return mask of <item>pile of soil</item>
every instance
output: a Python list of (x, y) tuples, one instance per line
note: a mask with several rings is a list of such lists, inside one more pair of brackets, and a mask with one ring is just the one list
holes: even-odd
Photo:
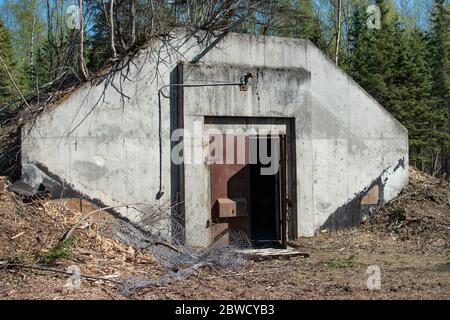
[(124, 299), (114, 282), (90, 281), (80, 290), (68, 292), (66, 284), (70, 276), (47, 271), (5, 267), (9, 265), (45, 265), (54, 269), (67, 270), (74, 266), (79, 267), (82, 275), (95, 276), (113, 280), (121, 280), (130, 277), (148, 278), (154, 276), (164, 274), (164, 270), (152, 256), (137, 250), (108, 236), (107, 231), (114, 219), (110, 214), (102, 212), (94, 215), (76, 230), (70, 240), (65, 243), (61, 241), (65, 233), (87, 213), (74, 209), (73, 199), (57, 200), (38, 198), (24, 200), (10, 191), (11, 183), (1, 176), (0, 181), (0, 298), (63, 298), (67, 296), (74, 299), (107, 298)]
[(376, 231), (395, 236), (404, 241), (412, 241), (417, 243), (422, 249), (437, 250), (448, 250), (450, 246), (450, 186), (448, 182), (443, 179), (438, 179), (412, 168), (410, 171), (410, 180), (409, 184), (401, 193), (398, 197), (381, 208), (376, 212), (372, 218), (366, 221), (363, 227), (372, 231)]

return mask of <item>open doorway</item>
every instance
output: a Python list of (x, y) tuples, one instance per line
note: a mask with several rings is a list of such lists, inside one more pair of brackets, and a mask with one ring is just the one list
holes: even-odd
[[(263, 168), (267, 166), (263, 164), (260, 157), (257, 157), (257, 163), (250, 165), (250, 196), (251, 204), (250, 209), (251, 235), (251, 239), (256, 242), (268, 242), (281, 240), (280, 235), (280, 205), (279, 170), (274, 174), (264, 174)], [(273, 143), (279, 144), (271, 139), (277, 138), (265, 137), (257, 137), (255, 143), (258, 154), (262, 145), (267, 146), (267, 153), (272, 156), (272, 152), (278, 152), (278, 150), (273, 150)]]
[[(227, 138), (235, 141), (233, 148), (235, 152), (245, 147), (245, 160), (240, 163), (214, 163), (210, 165), (211, 185), (211, 207), (212, 233), (213, 241), (228, 242), (230, 234), (243, 233), (256, 245), (265, 244), (273, 245), (278, 244), (286, 246), (286, 206), (285, 202), (286, 194), (286, 174), (284, 136), (258, 136), (234, 137), (224, 135), (214, 137), (213, 140), (220, 139), (225, 147)], [(227, 159), (225, 150), (223, 152), (223, 159)], [(239, 139), (246, 142), (238, 144)]]

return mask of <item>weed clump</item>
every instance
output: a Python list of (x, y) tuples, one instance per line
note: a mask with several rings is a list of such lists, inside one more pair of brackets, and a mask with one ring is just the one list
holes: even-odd
[(327, 262), (326, 263), (327, 266), (331, 268), (355, 268), (357, 265), (356, 255), (353, 255), (348, 258), (339, 258), (333, 259)]
[(69, 259), (72, 255), (72, 251), (76, 238), (72, 236), (56, 245), (47, 253), (38, 255), (36, 259), (36, 262), (44, 264), (52, 264), (58, 260), (65, 259)]

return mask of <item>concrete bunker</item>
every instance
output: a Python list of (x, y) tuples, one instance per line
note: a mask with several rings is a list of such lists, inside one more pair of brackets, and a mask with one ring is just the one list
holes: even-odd
[[(205, 49), (194, 40), (174, 35), (172, 47), (155, 41), (132, 60), (125, 80), (119, 76), (111, 80), (115, 85), (105, 86), (104, 82), (83, 84), (57, 105), (41, 113), (34, 123), (23, 128), (27, 134), (22, 144), (22, 179), (36, 189), (45, 181), (55, 181), (64, 188), (101, 206), (121, 206), (114, 212), (140, 225), (143, 213), (125, 203), (140, 203), (158, 205), (166, 202), (177, 204), (185, 222), (185, 241), (194, 246), (205, 246), (214, 241), (226, 241), (226, 230), (243, 230), (254, 240), (284, 243), (289, 239), (314, 235), (318, 230), (344, 228), (356, 225), (368, 216), (372, 209), (394, 198), (408, 182), (408, 132), (402, 125), (309, 41), (294, 39), (236, 34), (229, 34), (211, 48)], [(227, 167), (209, 162), (210, 136), (219, 135), (226, 140), (227, 130), (236, 136), (244, 135), (247, 145), (266, 139), (280, 151), (279, 171), (272, 175), (262, 176), (256, 173), (266, 166), (263, 162), (235, 164)], [(168, 212), (158, 225), (159, 232), (171, 235), (172, 212)], [(254, 75), (245, 91), (241, 86), (241, 77), (250, 74)], [(183, 162), (173, 161), (173, 154), (179, 153), (182, 145)], [(116, 91), (119, 86), (128, 99)], [(180, 137), (179, 132), (189, 133)]]

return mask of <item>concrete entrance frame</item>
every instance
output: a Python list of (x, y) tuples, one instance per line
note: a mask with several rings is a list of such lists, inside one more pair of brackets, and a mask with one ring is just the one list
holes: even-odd
[[(196, 119), (203, 122), (203, 151), (208, 144), (209, 138), (208, 132), (213, 132), (218, 129), (221, 132), (225, 132), (230, 129), (245, 132), (247, 136), (256, 137), (258, 132), (265, 131), (287, 136), (287, 177), (286, 186), (289, 199), (296, 203), (296, 197), (295, 184), (292, 177), (295, 177), (295, 119), (291, 118), (260, 118), (244, 117), (214, 116), (205, 116)], [(209, 244), (204, 242), (204, 238), (211, 241), (211, 192), (210, 188), (211, 174), (210, 167), (205, 163), (201, 165), (197, 164), (184, 164), (183, 172), (184, 176), (183, 181), (205, 181), (194, 189), (181, 185), (185, 216), (190, 218), (186, 218), (186, 242), (192, 245), (201, 246)], [(297, 212), (295, 207), (288, 209), (288, 235), (289, 239), (293, 239), (298, 236), (297, 229)], [(203, 228), (198, 225), (197, 221), (208, 221)], [(204, 234), (199, 234), (199, 232), (204, 232)]]

